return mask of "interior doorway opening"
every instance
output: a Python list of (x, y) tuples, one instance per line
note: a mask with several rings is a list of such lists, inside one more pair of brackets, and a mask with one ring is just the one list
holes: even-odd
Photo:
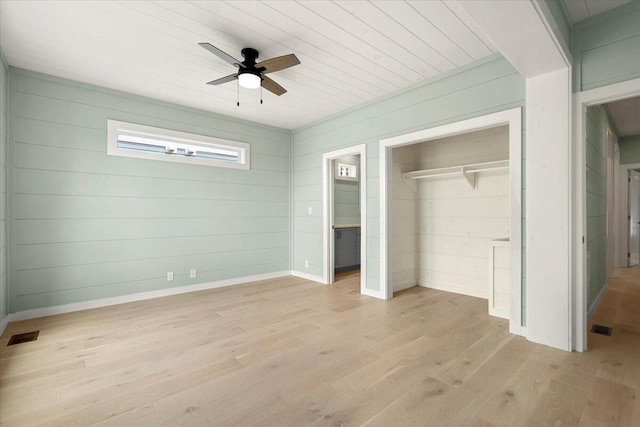
[(437, 289), (488, 300), (488, 314), (508, 319), (510, 315), (510, 227), (509, 164), (509, 127), (504, 125), (393, 148), (392, 153), (393, 174), (391, 220), (391, 232), (393, 293), (415, 286)]
[[(381, 184), (380, 195), (381, 225), (380, 229), (381, 296), (386, 299), (391, 298), (395, 290), (412, 282), (412, 277), (420, 276), (417, 281), (455, 292), (456, 286), (449, 278), (448, 289), (443, 285), (446, 281), (441, 274), (439, 281), (437, 268), (420, 269), (418, 260), (428, 267), (439, 255), (428, 250), (414, 258), (414, 266), (407, 265), (405, 271), (396, 267), (400, 259), (412, 259), (410, 254), (412, 242), (402, 246), (400, 236), (394, 241), (394, 228), (406, 227), (413, 219), (394, 219), (394, 209), (398, 210), (396, 205), (407, 204), (407, 201), (396, 200), (394, 191), (402, 191), (406, 195), (411, 193), (399, 185), (412, 186), (411, 182), (424, 179), (442, 179), (446, 176), (458, 176), (457, 185), (464, 185), (464, 191), (476, 189), (480, 183), (485, 189), (486, 177), (508, 170), (506, 185), (507, 189), (501, 210), (508, 212), (502, 219), (507, 225), (502, 228), (496, 227), (490, 239), (486, 239), (482, 259), (491, 249), (490, 240), (498, 241), (508, 236), (506, 280), (508, 292), (508, 306), (503, 308), (504, 317), (509, 317), (509, 331), (519, 335), (526, 335), (526, 325), (523, 313), (522, 246), (522, 144), (521, 109), (517, 108), (391, 138), (380, 141), (380, 166)], [(427, 165), (429, 160), (421, 160), (426, 169), (404, 171), (395, 161), (402, 158), (413, 159), (412, 154), (394, 150), (418, 143), (428, 143), (432, 141), (457, 140), (461, 147), (473, 139), (503, 131), (506, 141), (501, 152), (478, 152), (464, 161), (464, 148), (449, 150), (453, 157), (425, 156), (431, 160), (438, 159), (438, 164)], [(478, 276), (484, 276), (482, 282), (476, 280), (475, 289), (467, 288), (461, 293), (489, 298), (489, 265), (479, 261), (467, 270), (484, 269)], [(424, 209), (433, 211), (439, 209), (427, 203), (417, 202), (424, 208), (416, 213), (416, 218), (424, 216), (423, 223), (433, 225), (438, 222), (455, 235), (455, 221), (436, 217), (444, 212), (455, 208), (446, 207), (432, 218), (422, 215)], [(456, 236), (418, 237), (417, 247), (433, 247), (433, 241), (450, 239), (456, 241)], [(461, 251), (454, 249), (448, 262), (455, 271), (455, 254)], [(439, 194), (445, 199), (447, 191), (434, 188), (432, 194)], [(409, 168), (419, 167), (421, 156), (417, 155), (419, 165), (409, 163)], [(462, 135), (476, 133), (469, 139)], [(457, 207), (468, 212), (469, 208)], [(421, 191), (416, 183), (416, 192)], [(463, 285), (456, 289), (462, 291)], [(404, 233), (398, 230), (398, 236)], [(488, 206), (489, 211), (495, 207)]]
[(333, 218), (334, 258), (334, 279), (336, 274), (349, 271), (360, 270), (361, 260), (360, 246), (361, 236), (360, 176), (359, 176), (361, 160), (360, 154), (345, 156), (331, 160), (332, 164), (333, 178), (332, 182), (333, 188)]
[(631, 117), (636, 113), (636, 106), (640, 106), (640, 78), (574, 94), (573, 107), (573, 132), (575, 139), (573, 146), (573, 243), (572, 299), (573, 309), (573, 350), (586, 351), (589, 337), (590, 321), (605, 297), (609, 284), (619, 272), (618, 268), (626, 268), (629, 264), (630, 252), (631, 214), (629, 210), (629, 170), (640, 168), (640, 126), (639, 117)]
[(359, 270), (359, 277), (361, 293), (366, 293), (366, 248), (367, 244), (366, 225), (367, 221), (366, 206), (366, 146), (362, 144), (357, 146), (337, 150), (323, 154), (323, 279), (326, 284), (334, 283), (336, 273)]

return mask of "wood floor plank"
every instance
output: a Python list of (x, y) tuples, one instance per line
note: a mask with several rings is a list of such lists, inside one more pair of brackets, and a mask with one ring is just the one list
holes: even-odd
[[(508, 321), (488, 316), (486, 300), (418, 287), (402, 290), (389, 302), (361, 296), (358, 272), (343, 273), (328, 287), (293, 276), (11, 323), (0, 338), (0, 424), (10, 426), (55, 425), (110, 426), (145, 425), (174, 426), (210, 425), (233, 426), (371, 425), (390, 426), (441, 425), (496, 426), (533, 425), (640, 425), (640, 400), (636, 396), (640, 381), (640, 268), (618, 270), (590, 324), (598, 322), (614, 327), (612, 336), (588, 334), (589, 352), (569, 353), (542, 346), (508, 334)], [(6, 347), (11, 334), (40, 329), (38, 341)]]
[(587, 403), (587, 393), (570, 385), (552, 379), (549, 386), (543, 395), (541, 399), (537, 400), (531, 415), (526, 422), (531, 425), (566, 425), (568, 426), (579, 425), (582, 413)]
[(610, 426), (624, 426), (631, 425), (634, 409), (636, 397), (636, 389), (619, 383), (599, 378), (596, 382), (594, 389), (589, 397), (589, 401), (582, 414), (581, 422), (586, 423), (600, 423)]

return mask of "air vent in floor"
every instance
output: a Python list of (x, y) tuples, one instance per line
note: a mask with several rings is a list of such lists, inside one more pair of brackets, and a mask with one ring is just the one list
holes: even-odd
[(611, 336), (612, 334), (612, 328), (610, 327), (594, 324), (591, 329), (591, 332), (604, 335)]
[(20, 334), (12, 335), (7, 345), (9, 346), (22, 343), (33, 341), (37, 340), (39, 333), (39, 331), (32, 331), (34, 332), (29, 332)]

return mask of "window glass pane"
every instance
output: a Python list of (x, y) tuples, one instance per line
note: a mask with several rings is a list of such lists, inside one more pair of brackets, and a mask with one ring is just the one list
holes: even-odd
[(245, 143), (169, 130), (165, 130), (146, 126), (108, 120), (108, 154), (131, 157), (207, 165), (245, 169), (249, 169), (249, 144)]

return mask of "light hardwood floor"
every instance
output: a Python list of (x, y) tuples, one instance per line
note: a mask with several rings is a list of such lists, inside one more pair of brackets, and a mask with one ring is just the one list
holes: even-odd
[[(421, 288), (410, 288), (387, 302), (358, 295), (359, 275), (341, 274), (337, 283), (328, 287), (292, 277), (72, 313), (10, 324), (0, 340), (0, 424), (10, 426), (50, 425), (271, 426), (331, 425), (406, 426), (640, 425), (640, 405), (635, 398), (640, 379), (640, 269), (619, 270), (593, 320), (614, 327), (613, 337), (589, 334), (589, 353), (568, 353), (532, 343), (509, 334), (506, 321), (488, 316), (486, 300)], [(10, 335), (40, 329), (38, 341), (6, 347)]]

